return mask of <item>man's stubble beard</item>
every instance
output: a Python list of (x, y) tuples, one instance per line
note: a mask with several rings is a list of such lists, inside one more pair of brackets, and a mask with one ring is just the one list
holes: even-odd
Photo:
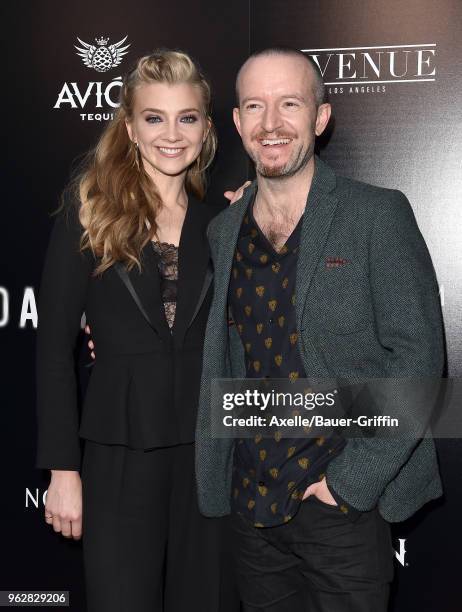
[(303, 170), (307, 165), (314, 153), (314, 139), (304, 152), (303, 147), (298, 150), (293, 158), (289, 159), (287, 163), (281, 166), (266, 166), (255, 156), (249, 150), (249, 154), (255, 165), (256, 171), (260, 176), (267, 178), (288, 178)]

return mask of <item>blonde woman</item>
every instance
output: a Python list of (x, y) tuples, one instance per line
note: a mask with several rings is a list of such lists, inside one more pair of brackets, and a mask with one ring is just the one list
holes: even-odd
[[(54, 225), (45, 262), (40, 293), (37, 358), (38, 436), (37, 467), (52, 470), (45, 508), (45, 521), (65, 537), (83, 538), (83, 546), (88, 612), (168, 612), (237, 610), (228, 566), (223, 568), (223, 519), (206, 519), (198, 512), (194, 476), (194, 434), (202, 358), (202, 346), (212, 290), (206, 227), (217, 210), (202, 203), (205, 170), (213, 160), (217, 139), (210, 115), (210, 86), (194, 62), (184, 53), (164, 49), (141, 58), (124, 79), (119, 108), (113, 121), (107, 125), (82, 174), (73, 184)], [(73, 350), (84, 311), (98, 351), (79, 421)], [(79, 438), (86, 440), (82, 457)]]

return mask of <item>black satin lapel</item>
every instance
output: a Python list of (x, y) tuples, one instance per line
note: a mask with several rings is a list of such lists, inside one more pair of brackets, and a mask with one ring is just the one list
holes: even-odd
[(200, 295), (198, 300), (193, 314), (188, 324), (188, 328), (190, 326), (197, 315), (204, 300), (208, 290), (212, 282), (213, 276), (213, 269), (211, 264), (209, 263), (207, 267), (205, 276)]
[(116, 264), (116, 270), (129, 291), (138, 307), (145, 318), (154, 330), (167, 342), (171, 342), (171, 334), (165, 317), (163, 304), (160, 291), (160, 279), (157, 264), (157, 259), (151, 243), (148, 243), (141, 252), (141, 261), (142, 269), (141, 274), (136, 266), (129, 271), (120, 262)]
[(169, 343), (171, 340), (171, 333), (165, 315), (164, 306), (161, 293), (161, 281), (158, 266), (158, 257), (153, 248), (152, 244), (150, 242), (143, 248), (141, 261), (142, 267), (142, 274), (135, 266), (130, 272), (130, 277), (135, 288), (154, 326), (162, 337)]
[(209, 252), (206, 234), (206, 229), (211, 216), (205, 204), (190, 196), (188, 202), (188, 207), (182, 229), (180, 240), (178, 258), (178, 281), (177, 300), (173, 330), (174, 339), (176, 343), (181, 343), (186, 331), (198, 310), (198, 304), (204, 299), (206, 291), (202, 294), (209, 264)]
[(115, 269), (131, 295), (139, 309), (148, 323), (153, 327), (154, 326), (142, 304), (136, 291), (130, 279), (127, 271), (125, 265), (120, 262), (116, 262), (114, 265)]

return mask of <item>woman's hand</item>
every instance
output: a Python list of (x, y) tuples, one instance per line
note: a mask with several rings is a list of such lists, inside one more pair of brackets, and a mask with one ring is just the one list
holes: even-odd
[(326, 481), (325, 476), (321, 481), (311, 484), (306, 490), (303, 496), (303, 500), (311, 495), (315, 495), (318, 499), (327, 504), (336, 506), (337, 504), (335, 500), (331, 494), (329, 490)]
[[(90, 354), (93, 360), (94, 359), (96, 358), (94, 350), (95, 347), (93, 342), (90, 337), (90, 339), (87, 344), (91, 352)], [(91, 335), (91, 330), (88, 324), (85, 327), (85, 332), (86, 334)]]
[(80, 539), (82, 534), (82, 490), (81, 479), (78, 471), (58, 470), (51, 470), (52, 474), (50, 483), (47, 493), (45, 507), (45, 520), (48, 524), (52, 524), (55, 532), (61, 532), (64, 537), (76, 539)]
[(235, 191), (228, 191), (224, 192), (224, 196), (229, 200), (231, 205), (241, 198), (244, 192), (245, 188), (249, 186), (251, 183), (251, 181), (246, 181), (244, 184)]

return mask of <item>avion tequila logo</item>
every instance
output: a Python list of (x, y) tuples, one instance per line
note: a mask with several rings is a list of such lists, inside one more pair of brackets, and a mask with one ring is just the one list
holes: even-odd
[(319, 67), (325, 83), (329, 88), (329, 93), (358, 93), (358, 89), (369, 92), (384, 92), (387, 84), (419, 83), (428, 83), (436, 80), (436, 43), (431, 43), (418, 44), (396, 45), (315, 49), (300, 49), (311, 57)]
[[(117, 76), (108, 81), (91, 81), (83, 82), (71, 81), (63, 83), (53, 107), (53, 109), (78, 111), (81, 120), (90, 121), (105, 121), (113, 119), (113, 109), (119, 106), (118, 100), (120, 89), (122, 85), (122, 76)], [(101, 36), (95, 39), (96, 45), (88, 43), (76, 37), (81, 46), (74, 45), (85, 66), (99, 73), (107, 72), (119, 66), (127, 52), (130, 44), (123, 45), (127, 39), (127, 35), (115, 44), (109, 44), (109, 38)]]
[(124, 55), (126, 55), (129, 44), (123, 47), (121, 46), (127, 38), (126, 36), (117, 43), (107, 46), (109, 39), (101, 36), (100, 38), (94, 38), (98, 46), (87, 43), (76, 37), (82, 47), (73, 46), (80, 52), (76, 54), (82, 58), (83, 63), (88, 67), (100, 72), (105, 72), (120, 64)]

